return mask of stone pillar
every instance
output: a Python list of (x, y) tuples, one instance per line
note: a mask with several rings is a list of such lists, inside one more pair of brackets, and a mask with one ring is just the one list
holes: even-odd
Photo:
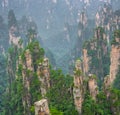
[(41, 83), (41, 88), (40, 86), (42, 97), (45, 97), (46, 93), (50, 86), (50, 78), (49, 65), (49, 60), (46, 58), (44, 58), (44, 60), (41, 64), (40, 62), (37, 70), (37, 73), (39, 80)]
[(25, 53), (26, 63), (27, 68), (26, 66), (26, 68), (31, 71), (34, 71), (32, 64), (33, 64), (32, 59), (31, 53), (29, 49), (27, 49)]
[(80, 60), (77, 60), (75, 65), (74, 78), (74, 85), (73, 89), (74, 103), (77, 110), (80, 115), (81, 115), (82, 109), (82, 105), (84, 98), (84, 90), (83, 81), (83, 77), (81, 71), (82, 73), (81, 68), (81, 64)]
[(88, 75), (90, 69), (89, 66), (90, 56), (89, 58), (87, 49), (83, 49), (83, 71), (85, 75)]
[(104, 91), (106, 94), (108, 98), (110, 95), (109, 89), (112, 85), (113, 84), (115, 79), (116, 79), (116, 75), (118, 74), (120, 67), (119, 69), (120, 65), (120, 38), (117, 37), (113, 40), (115, 40), (113, 44), (112, 44), (110, 56), (110, 62), (111, 60), (110, 69), (110, 75), (106, 76), (104, 79), (104, 85), (103, 89), (104, 87)]
[(90, 94), (93, 99), (96, 100), (96, 95), (97, 97), (98, 91), (97, 80), (95, 79), (97, 79), (95, 75), (89, 74), (89, 78), (88, 85)]
[(113, 83), (119, 70), (120, 62), (120, 41), (118, 41), (117, 40), (118, 39), (119, 40), (120, 38), (117, 38), (116, 37), (116, 44), (117, 43), (119, 44), (117, 45), (112, 45), (111, 54), (110, 55), (111, 59), (110, 72), (110, 77), (111, 85)]
[(35, 109), (35, 115), (50, 115), (50, 113), (48, 105), (47, 99), (43, 99), (39, 101), (34, 103)]

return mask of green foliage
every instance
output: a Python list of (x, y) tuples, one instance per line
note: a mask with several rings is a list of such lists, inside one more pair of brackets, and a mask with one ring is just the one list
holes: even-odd
[(120, 30), (116, 30), (114, 33), (114, 36), (118, 38), (120, 38)]
[(16, 71), (17, 76), (22, 76), (22, 71), (23, 67), (20, 63), (18, 66), (18, 68), (17, 73)]
[(98, 102), (97, 103), (98, 109), (97, 110), (98, 112), (101, 111), (103, 115), (112, 115), (110, 108), (110, 103), (108, 99), (107, 101), (107, 98), (105, 94), (103, 93), (105, 92), (99, 92), (98, 97), (97, 95)]
[[(0, 111), (1, 115), (3, 115), (4, 115), (4, 93), (6, 89), (8, 86), (8, 77), (6, 73), (6, 65), (7, 67), (6, 63), (7, 59), (6, 61), (6, 57), (1, 54), (0, 55)], [(3, 114), (2, 114), (2, 113), (3, 113)]]
[(35, 111), (35, 107), (33, 106), (31, 106), (30, 110), (33, 115)]
[(109, 100), (111, 105), (111, 109), (113, 113), (116, 112), (114, 113), (119, 114), (120, 112), (120, 90), (113, 88), (112, 88), (110, 92), (110, 99)]
[(82, 110), (82, 115), (112, 115), (110, 109), (110, 104), (107, 100), (105, 94), (102, 92), (100, 92), (97, 97), (97, 102), (94, 101), (89, 94), (90, 93), (86, 93), (85, 95), (85, 99), (83, 103)]
[(85, 95), (85, 99), (82, 106), (82, 114), (85, 115), (94, 115), (95, 113), (95, 109), (94, 111), (95, 107), (95, 102), (90, 96), (87, 92)]
[(51, 87), (47, 94), (47, 96), (49, 100), (50, 106), (54, 107), (59, 111), (63, 112), (64, 115), (69, 115), (67, 114), (72, 115), (78, 115), (75, 113), (77, 113), (74, 106), (73, 97), (71, 88), (73, 83), (73, 78), (71, 76), (67, 75), (66, 76), (62, 74), (61, 70), (51, 70), (50, 77), (51, 75)]
[(119, 45), (120, 43), (116, 41), (116, 39), (120, 39), (120, 30), (116, 30), (115, 32), (114, 30), (114, 36), (112, 42), (111, 40), (111, 45)]
[(81, 70), (75, 70), (75, 75), (79, 76), (83, 73), (82, 72)]
[[(42, 47), (41, 49), (38, 41), (32, 41), (34, 42), (30, 42), (27, 47), (26, 49), (29, 49), (31, 53), (33, 61), (34, 68), (36, 71), (37, 67), (38, 62), (42, 61), (44, 56), (44, 50)], [(23, 56), (24, 58), (24, 55)]]
[(97, 80), (97, 76), (93, 74), (92, 73), (92, 77), (91, 75), (90, 78), (95, 79)]
[(41, 99), (42, 98), (40, 90), (40, 82), (36, 73), (34, 73), (31, 79), (30, 87), (30, 91), (32, 102), (31, 100), (32, 104), (33, 105), (35, 104), (33, 103)]
[(11, 92), (11, 96), (8, 97), (10, 98), (8, 102), (10, 103), (6, 104), (4, 105), (6, 105), (5, 110), (6, 108), (6, 113), (7, 111), (8, 106), (11, 111), (13, 115), (19, 115), (23, 114), (23, 107), (22, 100), (22, 96), (24, 92), (23, 91), (23, 85), (22, 80), (20, 77), (16, 79), (12, 84)]
[(56, 108), (51, 108), (50, 111), (51, 115), (63, 115), (63, 112), (58, 111)]

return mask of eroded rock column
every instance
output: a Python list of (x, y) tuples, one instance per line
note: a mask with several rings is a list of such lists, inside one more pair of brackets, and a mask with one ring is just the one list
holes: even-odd
[(79, 114), (81, 115), (82, 109), (82, 104), (84, 99), (83, 95), (84, 97), (84, 93), (83, 78), (81, 68), (81, 64), (80, 60), (77, 60), (75, 65), (74, 78), (74, 85), (73, 89), (74, 101), (75, 106)]
[(39, 79), (41, 83), (41, 88), (40, 86), (41, 90), (42, 97), (45, 97), (47, 91), (50, 87), (50, 78), (49, 65), (49, 60), (46, 58), (44, 58), (44, 60), (41, 64), (40, 62), (37, 70), (37, 74)]
[(47, 100), (45, 99), (43, 99), (39, 101), (34, 103), (35, 109), (35, 115), (50, 115), (50, 113)]
[(89, 76), (88, 85), (90, 94), (93, 99), (96, 100), (96, 97), (98, 93), (98, 89), (96, 77), (95, 75), (89, 74)]

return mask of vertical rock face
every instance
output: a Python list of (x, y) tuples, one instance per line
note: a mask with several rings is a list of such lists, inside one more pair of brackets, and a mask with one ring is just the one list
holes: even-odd
[(34, 70), (32, 64), (33, 64), (32, 59), (32, 57), (29, 49), (26, 50), (24, 56), (25, 54), (25, 60), (23, 60), (25, 61), (21, 60), (21, 56), (19, 57), (19, 61), (18, 61), (20, 65), (21, 63), (23, 67), (22, 72), (23, 84), (25, 92), (23, 98), (22, 98), (24, 109), (24, 114), (26, 114), (30, 115), (31, 100), (30, 88), (30, 84), (31, 80), (30, 79), (32, 78)]
[(11, 44), (18, 45), (18, 43), (20, 39), (21, 38), (15, 35), (17, 34), (15, 34), (18, 30), (17, 31), (17, 27), (12, 26), (9, 30), (9, 43)]
[(31, 71), (33, 71), (33, 67), (32, 66), (33, 62), (32, 61), (32, 57), (29, 49), (27, 49), (25, 53), (26, 63), (26, 68)]
[(83, 100), (84, 92), (83, 80), (83, 76), (81, 74), (81, 64), (80, 60), (77, 60), (75, 67), (76, 71), (75, 69), (74, 78), (74, 85), (73, 89), (74, 101), (76, 108), (80, 115), (81, 113)]
[(90, 67), (89, 69), (89, 65), (90, 57), (88, 56), (88, 52), (87, 49), (83, 49), (83, 71), (85, 75), (88, 75), (89, 71)]
[[(120, 36), (118, 34), (119, 31), (116, 31), (115, 34), (116, 34), (114, 40), (113, 40), (111, 49), (110, 58), (111, 63), (110, 66), (110, 75), (105, 77), (104, 82), (104, 87), (105, 91), (108, 91), (106, 90), (110, 88), (109, 87), (113, 84), (115, 79), (116, 79), (116, 75), (117, 75), (120, 68)], [(109, 92), (105, 92), (107, 93), (107, 96), (109, 96)]]
[(50, 113), (47, 100), (45, 99), (43, 99), (39, 101), (34, 103), (35, 109), (35, 115), (50, 115)]
[(38, 69), (37, 70), (37, 74), (41, 83), (41, 92), (43, 97), (45, 97), (46, 93), (48, 89), (49, 87), (50, 89), (50, 79), (49, 66), (49, 62), (47, 58), (44, 58), (44, 59), (43, 63), (39, 63)]
[[(119, 69), (120, 63), (120, 41), (119, 41), (119, 45), (112, 45), (111, 54), (111, 59), (110, 72), (110, 80), (112, 84), (115, 79)], [(119, 40), (120, 40), (120, 38), (116, 38), (116, 41)]]
[(98, 88), (96, 78), (94, 75), (90, 74), (89, 73), (89, 78), (88, 85), (90, 94), (93, 99), (96, 100), (96, 97), (98, 93)]
[[(92, 73), (99, 77), (99, 78), (102, 82), (104, 77), (107, 73), (108, 75), (108, 69), (106, 65), (110, 64), (109, 63), (109, 52), (107, 43), (107, 39), (104, 33), (104, 30), (100, 27), (98, 27), (95, 31), (94, 38), (86, 42), (85, 43), (83, 49), (83, 71), (85, 75), (89, 75), (87, 74)], [(108, 60), (107, 62), (104, 60)]]
[(104, 79), (103, 89), (108, 99), (109, 95), (110, 97), (110, 93), (109, 89), (111, 84), (110, 77), (108, 74)]

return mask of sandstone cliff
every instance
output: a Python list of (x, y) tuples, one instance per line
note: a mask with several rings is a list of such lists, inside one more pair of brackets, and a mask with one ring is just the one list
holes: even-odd
[(74, 73), (74, 84), (73, 91), (74, 99), (74, 103), (78, 112), (79, 112), (80, 115), (82, 111), (82, 105), (84, 98), (84, 90), (83, 81), (84, 77), (83, 79), (84, 76), (82, 75), (81, 64), (80, 60), (77, 60), (75, 65), (75, 69), (76, 69)]
[(34, 103), (35, 107), (35, 115), (50, 115), (50, 113), (47, 100), (45, 99), (43, 99), (39, 101)]
[(45, 96), (47, 91), (50, 87), (50, 78), (49, 65), (49, 60), (46, 58), (44, 58), (43, 63), (39, 63), (38, 69), (37, 70), (37, 74), (41, 84), (41, 93), (44, 98)]
[(89, 67), (90, 59), (91, 61), (89, 54), (88, 56), (88, 52), (87, 49), (83, 49), (83, 71), (85, 75), (88, 75), (89, 74), (90, 66)]
[(99, 92), (98, 91), (97, 78), (95, 75), (89, 74), (88, 86), (91, 97), (95, 100), (96, 100), (96, 96), (97, 96)]
[(106, 77), (104, 81), (105, 89), (109, 88), (112, 84), (113, 86), (114, 81), (116, 78), (116, 76), (120, 68), (119, 69), (120, 65), (120, 41), (119, 30), (115, 31), (115, 37), (112, 43), (111, 51), (110, 56), (110, 62), (111, 60), (110, 69), (110, 75)]

